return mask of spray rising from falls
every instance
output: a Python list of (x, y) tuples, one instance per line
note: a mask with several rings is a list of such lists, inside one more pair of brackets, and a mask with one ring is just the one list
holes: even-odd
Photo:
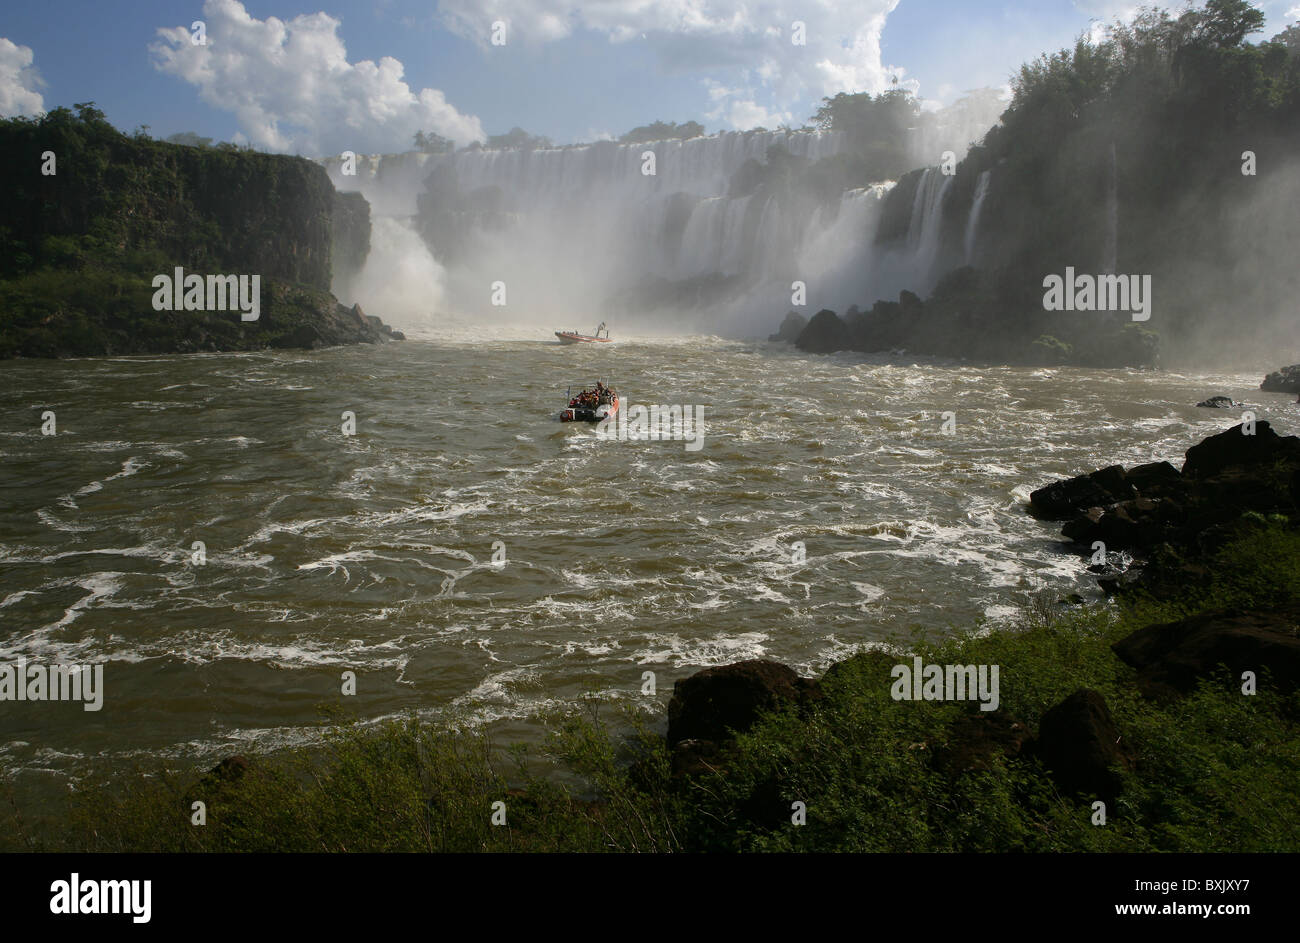
[(756, 131), (629, 145), (606, 142), (571, 147), (497, 150), (470, 148), (442, 155), (408, 154), (357, 159), (356, 175), (345, 175), (340, 160), (325, 161), (338, 190), (359, 190), (372, 206), (375, 232), (365, 273), (340, 289), (387, 319), (425, 319), (433, 308), (478, 318), (540, 325), (613, 319), (636, 320), (638, 329), (679, 328), (686, 321), (719, 333), (767, 331), (774, 316), (789, 307), (792, 282), (806, 282), (808, 307), (843, 308), (895, 295), (901, 287), (924, 293), (932, 284), (941, 249), (943, 208), (953, 178), (929, 169), (921, 179), (905, 244), (881, 248), (875, 238), (892, 183), (843, 190), (837, 197), (790, 184), (790, 167), (806, 168), (845, 152), (845, 137), (835, 132)]
[(372, 223), (371, 248), (362, 269), (344, 290), (346, 294), (365, 301), (365, 305), (382, 312), (385, 321), (405, 331), (427, 330), (436, 324), (435, 315), (443, 300), (445, 273), (414, 228), (409, 218), (376, 215)]

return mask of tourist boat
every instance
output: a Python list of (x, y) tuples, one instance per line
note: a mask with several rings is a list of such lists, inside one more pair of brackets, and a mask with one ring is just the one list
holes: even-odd
[[(609, 331), (604, 321), (600, 323), (593, 335), (583, 335), (573, 331), (558, 331), (554, 332), (562, 345), (568, 345), (580, 343), (610, 343)], [(603, 329), (604, 337), (600, 336)]]
[(595, 423), (614, 417), (619, 410), (620, 402), (617, 392), (610, 388), (604, 386), (601, 391), (584, 389), (574, 396), (570, 387), (568, 393), (568, 404), (561, 412), (559, 417), (562, 422), (588, 422)]

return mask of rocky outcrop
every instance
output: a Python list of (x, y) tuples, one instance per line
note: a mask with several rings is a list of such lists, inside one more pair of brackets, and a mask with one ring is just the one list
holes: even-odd
[(370, 251), (371, 227), (371, 213), (369, 204), (360, 192), (334, 192), (331, 219), (331, 256), (333, 275), (337, 282), (347, 286), (359, 274)]
[(1096, 797), (1111, 803), (1122, 791), (1122, 780), (1119, 770), (1133, 770), (1134, 754), (1121, 737), (1103, 697), (1091, 689), (1080, 689), (1047, 711), (1041, 719), (1038, 735), (1026, 748), (1026, 755), (1039, 759), (1062, 791), (1085, 797)]
[(1183, 471), (1184, 476), (1200, 479), (1208, 479), (1233, 467), (1258, 469), (1262, 466), (1278, 461), (1293, 462), (1300, 461), (1300, 438), (1279, 436), (1267, 421), (1257, 421), (1252, 432), (1243, 424), (1208, 438), (1187, 450)]
[(1199, 408), (1242, 408), (1242, 404), (1237, 403), (1229, 397), (1220, 395), (1216, 395), (1200, 402), (1195, 405)]
[(241, 779), (248, 771), (250, 764), (248, 758), (242, 755), (235, 755), (224, 759), (215, 767), (211, 770), (209, 775), (219, 781), (232, 782)]
[(668, 710), (668, 741), (671, 747), (688, 740), (723, 742), (736, 733), (747, 731), (763, 713), (809, 703), (821, 697), (820, 686), (816, 680), (802, 678), (787, 666), (773, 661), (757, 659), (706, 669), (676, 682)]
[(1138, 684), (1147, 695), (1162, 697), (1191, 692), (1199, 681), (1208, 679), (1225, 667), (1238, 685), (1244, 671), (1253, 671), (1260, 686), (1270, 682), (1284, 692), (1294, 691), (1300, 684), (1300, 609), (1287, 608), (1249, 611), (1222, 610), (1140, 629), (1111, 646), (1120, 659), (1138, 670)]
[(768, 341), (778, 342), (795, 343), (808, 323), (808, 319), (794, 311), (789, 311), (785, 317), (776, 333), (769, 335)]
[(1293, 394), (1300, 393), (1300, 364), (1283, 367), (1277, 371), (1268, 374), (1261, 384), (1260, 389), (1264, 391), (1288, 393)]
[(851, 345), (849, 331), (844, 323), (835, 312), (828, 309), (821, 309), (809, 322), (796, 339), (795, 346), (801, 350), (811, 353), (826, 354), (848, 349)]
[(1126, 473), (1122, 466), (1115, 465), (1091, 473), (1052, 483), (1036, 490), (1030, 494), (1030, 510), (1038, 517), (1049, 520), (1066, 520), (1092, 507), (1105, 507), (1134, 496), (1136, 491), (1126, 480)]
[[(76, 113), (57, 107), (35, 121), (0, 121), (0, 153), (14, 156), (15, 186), (0, 188), (0, 218), (5, 220), (0, 259), (0, 356), (54, 357), (253, 349), (369, 341), (392, 335), (374, 327), (352, 329), (331, 293), (333, 256), (353, 266), (368, 243), (368, 209), (361, 198), (337, 195), (323, 167), (308, 159), (225, 147), (187, 146), (120, 134), (93, 106), (81, 105)], [(260, 318), (246, 322), (234, 310), (155, 310), (153, 279), (161, 273), (170, 277), (178, 266), (188, 275), (258, 277), (261, 289)], [(41, 176), (38, 165), (18, 156), (47, 150), (58, 154), (58, 175)]]
[[(1203, 560), (1240, 532), (1246, 513), (1295, 515), (1300, 508), (1300, 438), (1279, 436), (1265, 420), (1252, 426), (1241, 424), (1188, 448), (1181, 472), (1165, 462), (1147, 464), (1128, 470), (1115, 466), (1047, 485), (1031, 493), (1029, 511), (1042, 519), (1067, 521), (1061, 534), (1090, 550), (1100, 540), (1108, 551), (1130, 551), (1149, 558), (1140, 577), (1145, 588), (1164, 596), (1178, 594), (1180, 586), (1204, 573)], [(1120, 578), (1108, 573), (1101, 586), (1111, 593), (1131, 588), (1138, 578), (1133, 573)]]

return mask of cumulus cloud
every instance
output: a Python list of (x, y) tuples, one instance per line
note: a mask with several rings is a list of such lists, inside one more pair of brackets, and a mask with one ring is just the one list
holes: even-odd
[[(900, 0), (858, 0), (852, 3), (812, 3), (792, 5), (782, 0), (756, 0), (740, 5), (731, 0), (606, 0), (600, 4), (575, 0), (440, 0), (439, 9), (443, 22), (456, 33), (488, 47), (495, 21), (506, 23), (506, 43), (533, 44), (559, 40), (583, 29), (603, 34), (613, 43), (645, 42), (667, 72), (699, 72), (704, 78), (715, 109), (708, 116), (745, 129), (757, 122), (770, 126), (789, 120), (795, 105), (841, 92), (882, 92), (901, 71), (882, 64), (880, 38), (888, 15)], [(805, 44), (792, 43), (795, 20), (804, 24)], [(730, 81), (724, 97), (715, 96), (722, 74)]]
[(1285, 14), (1286, 20), (1300, 20), (1300, 3), (1288, 10)]
[(43, 96), (36, 90), (44, 83), (33, 66), (34, 54), (32, 48), (16, 44), (6, 38), (0, 38), (0, 117), (11, 117), (19, 115), (35, 115), (44, 111)]
[(416, 131), (434, 131), (461, 144), (486, 139), (479, 119), (459, 112), (437, 89), (414, 90), (404, 81), (404, 64), (392, 57), (350, 63), (339, 30), (342, 22), (324, 13), (304, 14), (285, 21), (272, 16), (260, 21), (248, 13), (240, 0), (205, 0), (202, 17), (206, 28), (206, 45), (195, 45), (186, 27), (158, 28), (159, 39), (150, 46), (156, 68), (196, 86), (203, 101), (236, 116), (243, 136), (260, 148), (320, 155), (349, 149), (359, 152), (408, 150)]

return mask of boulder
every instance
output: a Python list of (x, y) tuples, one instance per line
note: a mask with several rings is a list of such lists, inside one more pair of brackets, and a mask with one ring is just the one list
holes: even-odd
[(1282, 369), (1268, 374), (1261, 384), (1260, 389), (1264, 391), (1300, 394), (1300, 364), (1280, 368)]
[(1166, 460), (1133, 467), (1126, 472), (1125, 479), (1141, 497), (1164, 497), (1178, 492), (1182, 483), (1181, 475), (1178, 469)]
[(1112, 646), (1119, 658), (1138, 670), (1138, 684), (1146, 694), (1157, 697), (1192, 691), (1199, 680), (1211, 678), (1220, 665), (1226, 666), (1238, 683), (1242, 672), (1255, 671), (1258, 684), (1265, 684), (1264, 671), (1270, 672), (1273, 684), (1288, 692), (1300, 684), (1300, 607), (1259, 610), (1220, 610), (1168, 623), (1148, 626), (1133, 633)]
[(1026, 746), (1026, 752), (1040, 759), (1062, 792), (1112, 801), (1122, 792), (1122, 779), (1116, 769), (1132, 770), (1134, 764), (1132, 751), (1122, 740), (1104, 699), (1097, 691), (1081, 689), (1047, 711), (1042, 717), (1037, 738)]
[(1229, 409), (1242, 408), (1242, 404), (1237, 403), (1227, 396), (1217, 395), (1196, 404), (1197, 408), (1227, 408)]
[(796, 339), (795, 346), (801, 350), (812, 353), (831, 353), (850, 348), (850, 337), (847, 327), (834, 311), (822, 308), (809, 322)]
[(1067, 520), (1091, 508), (1109, 506), (1133, 496), (1133, 487), (1126, 481), (1126, 474), (1122, 466), (1115, 465), (1088, 474), (1055, 482), (1034, 491), (1030, 496), (1030, 510), (1036, 517), (1052, 520)]
[(1069, 539), (1091, 545), (1095, 541), (1104, 541), (1109, 549), (1135, 549), (1151, 547), (1164, 541), (1165, 529), (1156, 512), (1159, 506), (1155, 499), (1137, 498), (1116, 504), (1107, 509), (1094, 507), (1065, 525), (1061, 533)]
[(1281, 438), (1271, 427), (1269, 422), (1261, 420), (1254, 424), (1254, 433), (1246, 434), (1247, 425), (1243, 423), (1208, 438), (1187, 450), (1182, 472), (1184, 476), (1203, 479), (1215, 475), (1232, 466), (1257, 466), (1290, 457), (1300, 457), (1300, 441), (1294, 437)]
[(820, 685), (815, 680), (801, 678), (789, 667), (773, 661), (757, 659), (702, 670), (687, 678), (677, 681), (668, 708), (668, 744), (674, 747), (686, 740), (700, 740), (721, 743), (736, 733), (747, 731), (762, 713), (807, 703), (821, 697)]
[(224, 759), (213, 768), (209, 772), (204, 778), (205, 782), (211, 784), (219, 782), (229, 783), (240, 780), (248, 771), (250, 764), (248, 759), (243, 755), (234, 755)]
[(777, 332), (769, 336), (769, 341), (795, 343), (808, 323), (808, 319), (794, 311), (790, 311), (786, 315)]

